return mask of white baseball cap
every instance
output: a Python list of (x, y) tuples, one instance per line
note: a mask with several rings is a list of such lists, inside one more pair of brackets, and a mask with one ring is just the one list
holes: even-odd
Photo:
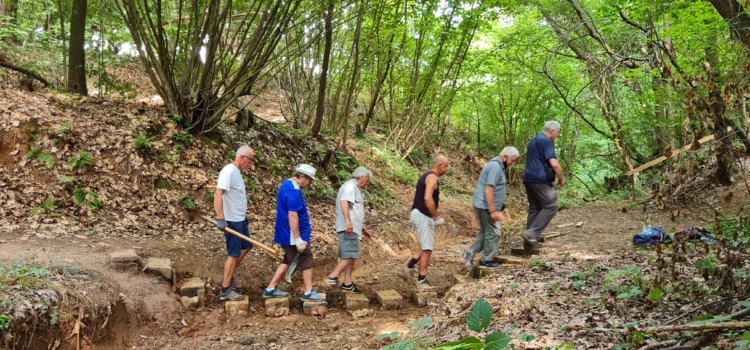
[(296, 167), (295, 171), (304, 174), (308, 176), (314, 180), (317, 180), (316, 176), (316, 170), (313, 166), (306, 164), (301, 164)]

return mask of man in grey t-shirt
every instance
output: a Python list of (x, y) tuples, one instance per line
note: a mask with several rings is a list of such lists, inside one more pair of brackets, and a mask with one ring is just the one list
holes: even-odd
[(336, 201), (336, 223), (335, 227), (338, 236), (340, 261), (331, 273), (324, 278), (332, 288), (338, 287), (338, 278), (343, 271), (345, 280), (340, 286), (343, 291), (348, 292), (361, 293), (360, 289), (353, 283), (351, 276), (355, 260), (361, 258), (360, 237), (371, 239), (370, 235), (364, 224), (364, 200), (361, 190), (367, 186), (372, 175), (371, 171), (363, 167), (357, 167), (352, 174), (352, 178), (343, 184), (339, 189)]
[(507, 191), (507, 182), (504, 170), (517, 162), (520, 153), (515, 147), (509, 146), (503, 149), (498, 157), (492, 159), (485, 165), (480, 174), (472, 203), (480, 224), (480, 231), (478, 237), (462, 254), (468, 268), (473, 267), (473, 258), (477, 253), (482, 252), (482, 257), (479, 267), (492, 269), (499, 268), (499, 264), (493, 261), (495, 255), (498, 248), (501, 231), (499, 223), (500, 217), (500, 212), (504, 210)]

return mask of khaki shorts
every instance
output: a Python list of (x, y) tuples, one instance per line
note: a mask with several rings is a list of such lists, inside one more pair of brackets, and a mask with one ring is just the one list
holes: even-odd
[(416, 231), (420, 246), (422, 250), (433, 250), (434, 244), (435, 227), (433, 219), (423, 214), (418, 209), (412, 209), (410, 216), (410, 220), (412, 225)]

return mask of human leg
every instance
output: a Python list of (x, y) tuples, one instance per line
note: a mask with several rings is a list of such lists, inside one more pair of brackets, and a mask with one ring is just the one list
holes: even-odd
[(496, 255), (500, 240), (501, 231), (499, 223), (491, 219), (488, 211), (480, 215), (480, 225), (482, 233), (481, 235), (484, 239), (483, 244), (482, 257), (482, 261), (486, 263), (492, 261)]
[(533, 220), (527, 223), (527, 229), (524, 233), (524, 236), (529, 239), (538, 240), (544, 230), (558, 211), (557, 196), (554, 187), (548, 184), (527, 184), (527, 193), (529, 194), (530, 202), (532, 201), (532, 196), (536, 205), (538, 205), (539, 209)]

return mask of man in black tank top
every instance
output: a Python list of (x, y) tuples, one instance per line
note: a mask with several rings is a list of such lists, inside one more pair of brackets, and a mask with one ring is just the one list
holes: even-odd
[(410, 215), (410, 220), (417, 233), (421, 250), (411, 258), (407, 265), (407, 267), (399, 271), (399, 276), (408, 281), (411, 275), (410, 270), (414, 268), (417, 263), (419, 263), (419, 274), (416, 287), (420, 290), (430, 290), (435, 289), (426, 281), (426, 275), (430, 259), (434, 244), (434, 237), (435, 225), (445, 222), (438, 211), (440, 187), (439, 189), (439, 177), (443, 176), (447, 171), (449, 167), (449, 161), (445, 156), (439, 155), (433, 161), (432, 168), (421, 175), (418, 181), (413, 205)]

